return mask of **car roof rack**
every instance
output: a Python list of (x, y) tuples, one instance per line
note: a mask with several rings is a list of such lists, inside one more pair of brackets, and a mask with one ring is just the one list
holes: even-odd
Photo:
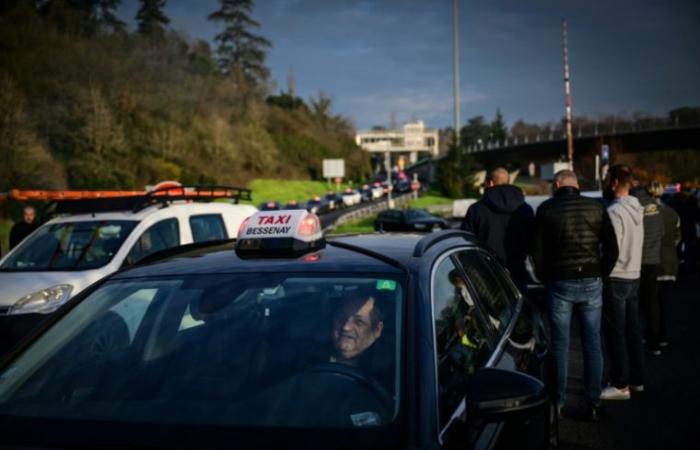
[(62, 191), (40, 190), (14, 190), (0, 196), (0, 200), (5, 199), (26, 200), (40, 200), (53, 202), (55, 214), (84, 214), (102, 212), (128, 211), (137, 212), (147, 207), (157, 204), (165, 205), (175, 201), (181, 200), (203, 202), (209, 202), (219, 199), (230, 199), (237, 204), (241, 200), (252, 200), (250, 189), (230, 186), (216, 185), (180, 185), (176, 186), (167, 186), (148, 191)]
[(479, 240), (473, 233), (462, 230), (445, 230), (437, 232), (431, 233), (419, 240), (414, 249), (413, 257), (421, 257), (433, 246), (444, 240), (456, 237), (459, 238), (463, 238), (464, 240), (477, 245), (481, 245)]

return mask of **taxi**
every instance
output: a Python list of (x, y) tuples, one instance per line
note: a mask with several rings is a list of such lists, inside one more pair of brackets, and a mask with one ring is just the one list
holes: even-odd
[(242, 223), (236, 240), (178, 248), (107, 277), (74, 297), (0, 363), (0, 445), (26, 448), (176, 448), (435, 449), (448, 448), (485, 449), (497, 446), (544, 449), (557, 443), (557, 418), (552, 401), (551, 367), (535, 309), (519, 294), (504, 268), (467, 233), (451, 229), (427, 235), (375, 234), (324, 239), (318, 217), (303, 210), (259, 211)]

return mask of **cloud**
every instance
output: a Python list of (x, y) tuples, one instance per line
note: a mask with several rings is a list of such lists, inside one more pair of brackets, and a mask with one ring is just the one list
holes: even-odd
[[(387, 123), (391, 113), (395, 114), (399, 122), (422, 120), (432, 126), (441, 127), (450, 122), (453, 112), (453, 96), (450, 88), (446, 86), (440, 89), (430, 88), (403, 89), (397, 93), (388, 93), (380, 92), (354, 97), (347, 102), (346, 108), (348, 113), (357, 119), (359, 128), (368, 128), (374, 125)], [(486, 94), (478, 92), (472, 89), (463, 89), (460, 96), (460, 103), (463, 106), (488, 99)]]

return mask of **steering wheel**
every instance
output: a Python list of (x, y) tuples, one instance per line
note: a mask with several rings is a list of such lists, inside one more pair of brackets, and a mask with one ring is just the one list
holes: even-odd
[(349, 378), (367, 388), (379, 401), (386, 412), (392, 411), (393, 405), (393, 399), (381, 383), (356, 367), (345, 364), (337, 363), (321, 363), (307, 370), (306, 373), (323, 373), (332, 374), (344, 377)]

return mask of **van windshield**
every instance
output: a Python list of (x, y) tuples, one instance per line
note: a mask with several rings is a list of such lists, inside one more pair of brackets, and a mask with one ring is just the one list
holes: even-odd
[(36, 271), (86, 270), (99, 268), (109, 263), (138, 222), (134, 221), (85, 221), (56, 223), (44, 225), (23, 242), (19, 246), (3, 263), (0, 270), (8, 272)]

